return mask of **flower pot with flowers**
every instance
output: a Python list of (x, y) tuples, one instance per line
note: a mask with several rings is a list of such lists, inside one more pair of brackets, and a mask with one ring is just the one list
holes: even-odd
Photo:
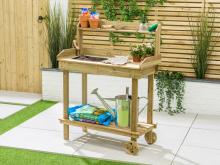
[(99, 18), (99, 14), (96, 12), (91, 12), (91, 14), (89, 20), (90, 28), (91, 28), (95, 29), (99, 27), (100, 22)]
[(154, 46), (150, 43), (143, 43), (145, 44), (140, 44), (133, 48), (132, 47), (131, 54), (132, 58), (133, 56), (133, 62), (140, 62), (147, 57), (155, 55), (154, 54), (155, 50)]
[(89, 10), (88, 8), (82, 8), (81, 11), (81, 13), (79, 17), (80, 26), (83, 28), (88, 28), (89, 26), (89, 19), (90, 15)]
[(137, 45), (136, 47), (132, 48), (131, 53), (130, 53), (133, 58), (133, 62), (141, 62), (141, 58), (143, 57), (144, 53), (143, 52), (142, 45)]

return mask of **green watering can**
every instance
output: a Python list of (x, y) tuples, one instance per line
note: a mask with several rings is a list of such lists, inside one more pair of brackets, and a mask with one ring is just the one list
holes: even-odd
[[(129, 94), (129, 89), (130, 88), (126, 87), (126, 94), (124, 95), (119, 95), (114, 98), (105, 98), (101, 97), (98, 92), (98, 88), (94, 89), (91, 93), (91, 94), (95, 94), (97, 97), (101, 102), (106, 109), (106, 110), (110, 112), (114, 117), (117, 116), (117, 125), (120, 127), (124, 127), (122, 128), (129, 127), (130, 125), (130, 119), (131, 101), (131, 97)], [(116, 113), (112, 110), (113, 108), (104, 100), (113, 101), (115, 102), (115, 105)], [(145, 106), (139, 110), (138, 116), (139, 115), (146, 109), (147, 105), (146, 103)], [(148, 99), (145, 97), (138, 97), (138, 100), (143, 99)]]

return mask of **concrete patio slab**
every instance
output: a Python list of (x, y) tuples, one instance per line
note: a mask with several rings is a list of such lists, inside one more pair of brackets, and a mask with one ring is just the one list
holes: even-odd
[(84, 142), (81, 140), (77, 140), (77, 138), (81, 137), (85, 134), (81, 132), (79, 133), (71, 134), (70, 137), (70, 141), (67, 141), (63, 140), (63, 133), (61, 132), (44, 130), (36, 129), (32, 129), (26, 128), (18, 127), (0, 136), (0, 146), (5, 146), (18, 148), (23, 149), (28, 149), (32, 150), (49, 152), (56, 153), (69, 154), (73, 154)]
[(220, 163), (220, 150), (217, 150), (208, 148), (198, 147), (186, 146), (182, 146), (178, 154), (175, 158), (175, 159), (172, 164), (173, 165), (219, 165)]
[(191, 128), (183, 144), (183, 146), (189, 146), (194, 147), (207, 148), (211, 149), (220, 150), (220, 140), (219, 142), (220, 136), (220, 131), (209, 130), (201, 129), (195, 129)]
[(123, 143), (126, 143), (129, 139), (127, 138), (111, 134), (100, 132), (92, 139), (91, 139), (74, 154), (104, 159), (120, 160), (123, 161), (145, 164), (162, 165), (169, 165), (172, 161), (188, 130), (186, 127), (178, 127), (159, 125), (156, 131), (158, 136), (158, 141), (153, 145), (148, 145), (143, 137), (139, 138), (138, 140), (140, 151), (137, 156), (128, 155), (125, 150)]
[(17, 112), (23, 109), (24, 108), (26, 107), (24, 106), (16, 105), (2, 104), (0, 102), (0, 119), (4, 119)]
[(206, 129), (211, 130), (216, 130), (220, 131), (220, 116), (216, 115), (205, 115), (199, 114), (196, 119), (196, 120), (192, 126), (192, 128)]
[(16, 92), (0, 90), (0, 103), (10, 103), (19, 104), (30, 105), (40, 100), (41, 100), (41, 95), (39, 94), (28, 93), (20, 92)]
[[(138, 156), (132, 156), (125, 153), (123, 143), (130, 139), (126, 137), (100, 132), (89, 130), (89, 134), (84, 134), (81, 128), (75, 127), (70, 127), (71, 137), (70, 141), (63, 141), (63, 128), (58, 120), (62, 115), (62, 103), (58, 103), (47, 110), (34, 117), (8, 132), (0, 136), (0, 146), (7, 146), (35, 150), (68, 154), (108, 159), (125, 161), (138, 162), (143, 164), (146, 163), (154, 163), (162, 164), (166, 165), (171, 163), (189, 128), (190, 123), (194, 120), (194, 116), (189, 115), (185, 126), (175, 126), (175, 120), (169, 123), (169, 117), (166, 121), (166, 114), (162, 114), (163, 122), (168, 123), (170, 125), (158, 124), (158, 128), (156, 131), (158, 135), (158, 140), (156, 144), (151, 146), (146, 143), (143, 136), (138, 141), (140, 144), (140, 151)], [(144, 113), (140, 116), (142, 118), (146, 117)], [(160, 113), (155, 113), (156, 116), (160, 116)]]

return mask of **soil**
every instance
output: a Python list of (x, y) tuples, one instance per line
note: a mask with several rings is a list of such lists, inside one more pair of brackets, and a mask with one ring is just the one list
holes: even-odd
[(77, 57), (72, 58), (76, 60), (87, 61), (100, 62), (107, 60), (107, 58), (98, 57), (88, 56), (75, 56)]

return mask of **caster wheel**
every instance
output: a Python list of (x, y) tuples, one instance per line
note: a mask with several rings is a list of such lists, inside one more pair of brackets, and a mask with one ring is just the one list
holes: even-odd
[(136, 155), (138, 153), (139, 149), (137, 142), (131, 141), (126, 144), (126, 149), (128, 154)]
[(154, 144), (156, 142), (157, 138), (157, 134), (156, 133), (151, 131), (151, 132), (146, 133), (145, 135), (145, 139), (148, 144)]

